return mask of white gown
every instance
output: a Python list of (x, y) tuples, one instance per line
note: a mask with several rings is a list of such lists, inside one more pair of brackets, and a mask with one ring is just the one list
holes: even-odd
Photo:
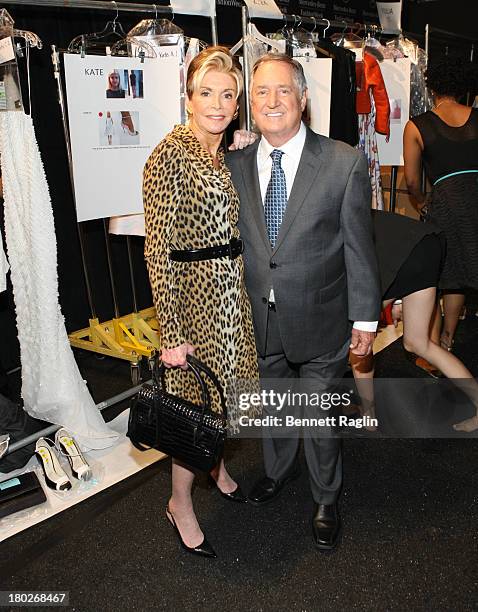
[(68, 339), (58, 299), (58, 286), (56, 240), (50, 197), (31, 118), (22, 112), (0, 112), (0, 146), (4, 192), (5, 228), (8, 256), (10, 262), (22, 366), (22, 395), (25, 409), (31, 416), (64, 426), (77, 438), (83, 449), (97, 449), (109, 447), (117, 441), (119, 435), (107, 426), (95, 404), (77, 367)]

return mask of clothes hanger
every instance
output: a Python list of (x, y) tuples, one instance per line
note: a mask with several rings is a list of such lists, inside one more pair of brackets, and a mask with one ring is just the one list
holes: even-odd
[[(185, 42), (186, 47), (190, 44), (192, 39), (184, 35), (184, 31), (173, 23), (174, 19), (174, 13), (173, 11), (171, 19), (158, 19), (157, 10), (157, 6), (153, 4), (155, 11), (155, 19), (145, 19), (141, 21), (128, 32), (128, 37), (141, 37), (142, 40), (149, 38), (157, 39), (160, 44), (177, 44), (181, 37)], [(200, 51), (208, 47), (207, 43), (197, 38)]]
[(87, 48), (94, 49), (100, 49), (104, 50), (108, 46), (108, 39), (126, 39), (128, 36), (119, 20), (118, 22), (119, 11), (116, 5), (116, 1), (112, 0), (112, 4), (114, 4), (116, 8), (116, 15), (112, 21), (108, 21), (102, 31), (86, 34), (82, 34), (74, 38), (70, 43), (68, 47), (68, 53), (81, 53), (82, 57), (85, 55)]
[(13, 32), (13, 36), (16, 37), (23, 38), (27, 44), (31, 47), (35, 47), (42, 50), (42, 42), (40, 38), (34, 33), (26, 30), (14, 29)]
[(369, 26), (365, 25), (365, 32), (366, 36), (364, 44), (364, 51), (372, 55), (379, 61), (383, 61), (384, 56), (382, 51), (383, 47), (379, 41), (375, 36), (379, 26), (373, 25), (370, 26), (370, 30), (368, 32), (368, 27)]
[[(319, 44), (319, 41), (325, 39), (325, 34), (330, 27), (330, 21), (326, 18), (327, 24), (323, 31), (320, 39), (317, 35), (317, 40), (314, 41), (314, 45), (317, 51), (318, 51), (323, 55), (327, 57), (332, 59), (336, 59), (335, 54), (330, 50), (325, 48)], [(312, 30), (312, 34), (314, 33), (317, 25), (315, 16), (313, 17), (314, 21), (314, 29)]]
[[(283, 48), (281, 44), (273, 39), (270, 38), (261, 34), (254, 23), (250, 23), (248, 29), (248, 34), (245, 38), (249, 37), (255, 40), (263, 43), (274, 49), (279, 53), (283, 52)], [(231, 55), (235, 55), (243, 46), (244, 42), (244, 39), (240, 39), (230, 50)]]
[[(331, 40), (338, 46), (342, 46), (348, 48), (357, 48), (363, 46), (364, 40), (353, 31), (353, 26), (346, 23), (342, 33), (336, 33), (331, 36)], [(359, 25), (359, 28), (362, 28), (361, 24), (354, 24), (355, 26)], [(347, 28), (350, 28), (350, 32), (346, 33)]]

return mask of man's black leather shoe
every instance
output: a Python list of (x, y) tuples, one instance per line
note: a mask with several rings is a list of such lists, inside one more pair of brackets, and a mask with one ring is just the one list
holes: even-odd
[(275, 480), (269, 477), (265, 477), (256, 483), (253, 487), (248, 496), (248, 500), (252, 505), (259, 506), (269, 503), (276, 498), (286, 483), (298, 477), (300, 473), (300, 469), (297, 465), (291, 472), (283, 478)]
[(312, 520), (312, 526), (314, 541), (317, 548), (322, 551), (330, 551), (336, 548), (341, 530), (341, 523), (338, 511), (337, 502), (330, 505), (318, 504)]

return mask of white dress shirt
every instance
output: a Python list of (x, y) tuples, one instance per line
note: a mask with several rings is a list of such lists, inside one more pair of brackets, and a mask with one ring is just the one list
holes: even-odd
[[(306, 138), (306, 129), (302, 121), (299, 130), (292, 138), (280, 147), (273, 147), (262, 135), (257, 151), (257, 163), (258, 175), (262, 200), (263, 204), (269, 182), (271, 177), (272, 163), (271, 152), (276, 148), (282, 151), (281, 166), (284, 172), (286, 180), (287, 196), (289, 199), (301, 157)], [(355, 328), (363, 331), (376, 332), (378, 321), (371, 322), (357, 321), (353, 323)], [(275, 302), (273, 287), (268, 298), (270, 302)]]

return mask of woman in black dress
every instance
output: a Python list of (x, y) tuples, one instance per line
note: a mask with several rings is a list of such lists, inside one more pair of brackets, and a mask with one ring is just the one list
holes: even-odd
[[(392, 313), (395, 324), (403, 318), (403, 344), (405, 349), (425, 359), (436, 367), (446, 376), (453, 379), (470, 398), (478, 410), (478, 385), (470, 372), (456, 356), (431, 340), (429, 334), (430, 323), (435, 309), (438, 283), (443, 266), (445, 250), (444, 234), (432, 223), (422, 223), (401, 215), (379, 211), (372, 211), (373, 219), (375, 246), (378, 258), (384, 308), (394, 302)], [(362, 403), (361, 410), (363, 416), (375, 417), (373, 386), (373, 355), (359, 358), (350, 354), (350, 359), (354, 376)], [(470, 431), (474, 430), (456, 425), (455, 429)], [(372, 425), (365, 428), (372, 430), (376, 429)]]
[[(447, 56), (429, 65), (427, 72), (427, 84), (432, 94), (434, 102), (433, 110), (413, 118), (407, 123), (404, 133), (404, 146), (405, 176), (409, 192), (415, 200), (417, 208), (424, 213), (427, 220), (431, 221), (444, 232), (447, 244), (446, 258), (439, 285), (443, 292), (444, 314), (443, 328), (440, 335), (439, 328), (440, 318), (438, 313), (432, 338), (447, 350), (451, 350), (455, 332), (465, 299), (464, 290), (468, 288), (478, 289), (478, 111), (459, 103), (460, 99), (476, 86), (476, 71), (472, 65), (459, 59)], [(431, 196), (425, 207), (425, 196), (421, 188), (421, 171), (422, 161), (432, 188)], [(457, 425), (457, 429), (471, 431), (478, 428), (478, 415)]]

